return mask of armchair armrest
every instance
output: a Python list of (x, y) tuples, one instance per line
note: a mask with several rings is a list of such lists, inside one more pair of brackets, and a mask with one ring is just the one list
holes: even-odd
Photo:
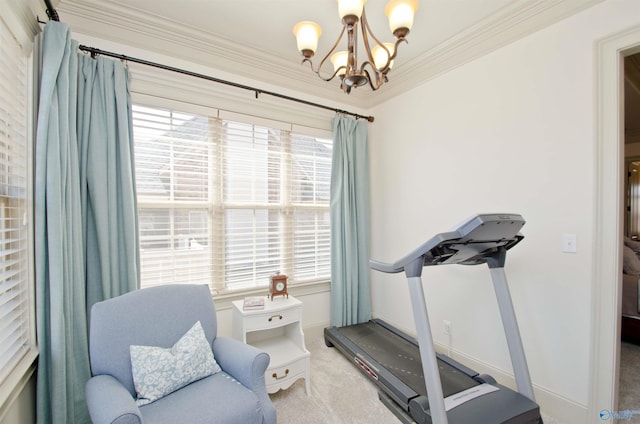
[(87, 383), (85, 388), (87, 404), (93, 424), (143, 424), (143, 419), (140, 411), (129, 391), (113, 377), (109, 375), (99, 375), (91, 378)]
[(214, 341), (213, 346), (213, 350), (216, 360), (224, 371), (231, 375), (248, 388), (255, 391), (261, 388), (264, 390), (265, 386), (264, 374), (270, 362), (270, 358), (268, 354), (253, 346), (241, 342), (232, 338), (219, 336)]
[(258, 397), (263, 413), (263, 424), (276, 424), (276, 412), (275, 407), (272, 403), (266, 390), (265, 373), (270, 361), (269, 355), (265, 352), (253, 346), (241, 342), (231, 338), (218, 336), (213, 343), (213, 350), (216, 360), (222, 369), (232, 376), (242, 384), (256, 393)]

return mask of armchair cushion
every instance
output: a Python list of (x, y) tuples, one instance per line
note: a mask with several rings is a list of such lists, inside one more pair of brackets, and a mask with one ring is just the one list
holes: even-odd
[(193, 327), (170, 348), (147, 346), (131, 345), (130, 349), (133, 379), (137, 395), (136, 404), (140, 406), (153, 402), (193, 382), (213, 374), (221, 370), (215, 359), (199, 320)]
[(162, 424), (174, 424), (178, 423), (201, 424), (217, 423), (224, 424), (260, 424), (264, 422), (276, 422), (264, 420), (260, 402), (254, 393), (224, 371), (190, 384), (164, 397), (159, 401), (140, 407), (145, 423)]

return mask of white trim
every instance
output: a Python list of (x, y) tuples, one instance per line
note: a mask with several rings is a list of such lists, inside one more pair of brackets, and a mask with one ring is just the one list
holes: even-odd
[(38, 356), (38, 352), (36, 348), (32, 346), (27, 352), (12, 372), (0, 386), (0, 422), (1, 422), (34, 373), (36, 368), (36, 360)]
[(271, 128), (272, 129), (278, 129), (284, 131), (291, 131), (292, 124), (288, 122), (278, 121), (272, 119), (268, 119), (256, 116), (248, 115), (244, 113), (233, 112), (224, 110), (219, 110), (218, 117), (223, 120), (238, 122)]
[(35, 15), (31, 9), (30, 1), (0, 0), (0, 8), (3, 12), (1, 17), (26, 54), (31, 53), (33, 46), (33, 38), (40, 30)]
[[(239, 114), (267, 120), (290, 123), (323, 131), (330, 134), (332, 130), (332, 118), (336, 112), (312, 107), (301, 107), (298, 103), (284, 102), (277, 98), (265, 95), (256, 99), (254, 94), (235, 88), (213, 83), (208, 83), (197, 78), (171, 72), (131, 62), (128, 66), (131, 72), (131, 88), (132, 96), (150, 96), (175, 102), (187, 103), (207, 108), (219, 109), (221, 113)], [(213, 73), (213, 70), (202, 69), (204, 73)]]
[(328, 129), (322, 129), (306, 126), (301, 125), (293, 124), (291, 129), (291, 133), (296, 134), (304, 134), (304, 135), (317, 137), (319, 138), (332, 139), (333, 135), (332, 130)]
[(330, 322), (326, 321), (321, 323), (312, 324), (308, 326), (303, 325), (305, 341), (306, 346), (319, 338), (324, 338), (324, 329), (330, 326)]
[(603, 1), (601, 0), (583, 0), (579, 1), (553, 0), (548, 1), (532, 0), (516, 0), (451, 38), (441, 43), (403, 66), (393, 70), (389, 77), (392, 82), (390, 89), (381, 90), (374, 93), (369, 91), (363, 97), (368, 104), (378, 105), (402, 92), (410, 90), (417, 85), (428, 81), (501, 48), (513, 42), (589, 8)]
[(621, 298), (621, 257), (620, 242), (623, 213), (621, 201), (624, 187), (622, 171), (624, 158), (623, 149), (624, 136), (622, 123), (623, 115), (622, 95), (623, 67), (622, 56), (640, 45), (640, 26), (636, 26), (597, 41), (595, 47), (595, 155), (595, 217), (593, 267), (591, 320), (592, 331), (590, 361), (590, 387), (588, 405), (588, 422), (595, 423), (600, 422), (599, 411), (603, 409), (616, 410), (619, 372), (620, 328), (621, 318), (619, 313)]
[(346, 97), (334, 84), (329, 91), (325, 82), (318, 78), (305, 66), (285, 60), (273, 60), (273, 54), (247, 46), (240, 46), (229, 39), (183, 25), (178, 22), (154, 15), (152, 11), (142, 11), (126, 5), (122, 2), (105, 2), (97, 0), (65, 0), (58, 9), (73, 30), (90, 36), (125, 44), (201, 64), (215, 63), (217, 69), (234, 74), (239, 78), (254, 78), (257, 74), (265, 81), (276, 86), (293, 88), (321, 98), (362, 108), (370, 108), (463, 64), (599, 3), (604, 0), (517, 0), (509, 2), (499, 12), (489, 16), (456, 36), (435, 46), (410, 62), (397, 64), (389, 78), (393, 83), (374, 93), (368, 90), (355, 92)]
[[(584, 423), (588, 422), (588, 411), (587, 407), (539, 385), (535, 384), (533, 386), (535, 398), (540, 407), (541, 411), (544, 415), (552, 417), (563, 423)], [(495, 378), (499, 383), (512, 389), (517, 390), (515, 379), (513, 373), (506, 371), (467, 355), (459, 352), (454, 349), (450, 357), (455, 360), (467, 366), (480, 374), (488, 374)], [(436, 343), (437, 352), (444, 353), (448, 351), (448, 347), (440, 343)]]

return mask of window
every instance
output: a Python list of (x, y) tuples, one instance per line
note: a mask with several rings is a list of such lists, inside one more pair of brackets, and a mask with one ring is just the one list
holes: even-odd
[(30, 250), (29, 231), (31, 192), (29, 173), (30, 165), (30, 151), (28, 147), (27, 127), (28, 117), (28, 90), (27, 83), (28, 61), (18, 42), (11, 34), (4, 21), (0, 20), (0, 383), (4, 382), (28, 351), (31, 345), (32, 323), (30, 319)]
[(328, 133), (323, 134), (324, 138), (293, 129), (291, 124), (252, 119), (241, 115), (199, 109), (196, 114), (170, 109), (133, 105), (135, 159), (141, 248), (141, 287), (173, 283), (206, 283), (217, 293), (266, 286), (271, 275), (280, 272), (288, 275), (291, 283), (328, 280), (330, 275), (329, 189), (331, 170), (332, 143)]

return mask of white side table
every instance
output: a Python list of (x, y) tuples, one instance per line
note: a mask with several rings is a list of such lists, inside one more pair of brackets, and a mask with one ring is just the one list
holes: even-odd
[(298, 378), (304, 378), (306, 393), (310, 396), (310, 353), (305, 347), (301, 321), (302, 317), (302, 302), (289, 295), (288, 299), (282, 296), (271, 300), (265, 296), (265, 309), (253, 310), (243, 310), (243, 300), (232, 301), (233, 307), (232, 325), (234, 338), (264, 350), (271, 356), (270, 364), (265, 374), (267, 393), (274, 393), (281, 389), (288, 389)]

